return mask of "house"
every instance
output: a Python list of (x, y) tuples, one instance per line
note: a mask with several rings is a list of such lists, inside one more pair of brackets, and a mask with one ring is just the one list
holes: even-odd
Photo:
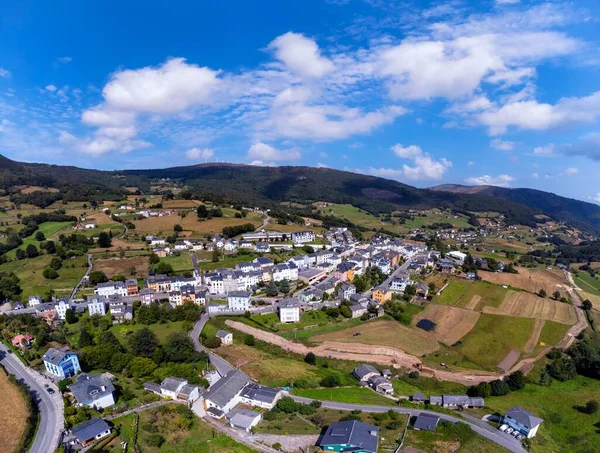
[(217, 330), (216, 337), (217, 337), (221, 340), (221, 344), (224, 345), (231, 345), (233, 342), (233, 334), (229, 332), (223, 330), (219, 330), (218, 332)]
[(258, 264), (259, 268), (263, 270), (274, 265), (274, 261), (266, 257), (258, 257), (254, 259), (253, 258), (253, 263)]
[(48, 303), (43, 303), (35, 306), (36, 315), (40, 317), (45, 321), (50, 324), (55, 320), (57, 316), (54, 304)]
[(342, 281), (352, 281), (354, 278), (355, 267), (356, 265), (350, 262), (342, 262), (338, 267), (338, 272)]
[(138, 285), (136, 279), (129, 279), (125, 281), (126, 290), (127, 292), (127, 296), (130, 296), (137, 295), (139, 291)]
[(124, 282), (107, 282), (105, 283), (101, 283), (97, 285), (95, 289), (94, 294), (101, 296), (110, 296), (114, 295), (127, 296), (127, 288)]
[(254, 247), (256, 252), (261, 253), (266, 253), (270, 252), (270, 247), (269, 243), (263, 242), (258, 242), (260, 243), (256, 243)]
[(236, 408), (227, 414), (227, 419), (231, 427), (244, 430), (244, 431), (248, 432), (262, 420), (262, 414), (248, 409), (240, 408)]
[(37, 306), (43, 302), (41, 297), (39, 296), (29, 296), (28, 301), (28, 305), (33, 308)]
[(429, 404), (432, 405), (437, 406), (441, 406), (443, 401), (443, 400), (442, 396), (430, 396), (429, 400)]
[(325, 433), (319, 440), (318, 445), (325, 451), (367, 453), (376, 453), (378, 449), (378, 443), (379, 427), (353, 420), (333, 423), (329, 425)]
[(106, 297), (94, 297), (88, 301), (88, 311), (90, 317), (95, 315), (102, 316), (106, 314)]
[(488, 267), (488, 261), (482, 258), (475, 258), (474, 260), (474, 264), (479, 268), (483, 269), (487, 269)]
[(24, 335), (20, 334), (12, 338), (11, 342), (13, 346), (17, 347), (21, 347), (30, 348), (30, 345), (33, 339), (32, 335), (26, 334)]
[(442, 406), (448, 408), (452, 408), (461, 407), (465, 408), (470, 407), (484, 407), (484, 398), (471, 398), (466, 395), (442, 395)]
[(297, 298), (292, 297), (288, 297), (280, 301), (279, 306), (279, 317), (281, 323), (292, 323), (300, 321), (300, 303)]
[(440, 272), (444, 274), (450, 274), (454, 273), (455, 269), (454, 264), (451, 260), (447, 259), (440, 259), (437, 264), (437, 267)]
[(316, 288), (310, 288), (305, 291), (299, 294), (299, 296), (302, 301), (303, 302), (308, 303), (321, 301), (323, 298), (324, 292)]
[(392, 371), (389, 369), (383, 369), (381, 375), (382, 373), (382, 376), (388, 379), (390, 379), (392, 376)]
[(102, 419), (97, 418), (93, 418), (71, 429), (71, 433), (76, 443), (77, 443), (84, 447), (111, 434), (111, 429), (107, 422)]
[(357, 379), (362, 382), (366, 382), (373, 377), (380, 376), (379, 371), (373, 366), (369, 364), (362, 364), (355, 368), (352, 374)]
[[(241, 394), (245, 387), (250, 382), (250, 378), (244, 373), (238, 370), (231, 370), (211, 387), (204, 395), (204, 401), (205, 409), (209, 415), (214, 416), (227, 413), (241, 401)], [(217, 409), (214, 414), (208, 411), (211, 408)]]
[(248, 383), (243, 390), (240, 396), (242, 403), (255, 407), (258, 407), (266, 409), (272, 409), (280, 398), (282, 397), (282, 393), (280, 390), (267, 387), (252, 383)]
[(192, 403), (200, 397), (201, 391), (199, 387), (188, 383), (188, 381), (184, 379), (176, 377), (167, 377), (160, 385), (153, 382), (146, 382), (144, 385), (144, 389), (154, 393), (164, 398), (170, 398), (174, 400), (179, 400)]
[(409, 279), (396, 277), (395, 279), (394, 277), (390, 283), (389, 289), (392, 291), (401, 292), (403, 293), (410, 281), (408, 280)]
[(293, 243), (298, 244), (310, 242), (314, 242), (316, 238), (315, 232), (311, 231), (297, 231), (299, 232), (294, 232), (291, 234), (291, 238)]
[(59, 350), (53, 348), (49, 348), (42, 358), (47, 371), (51, 374), (62, 379), (76, 375), (81, 369), (77, 354), (65, 347)]
[(115, 404), (115, 400), (114, 396), (115, 388), (110, 378), (104, 374), (95, 374), (81, 373), (76, 379), (74, 384), (68, 385), (79, 406), (86, 406), (95, 409), (103, 409), (111, 406)]
[(133, 305), (127, 303), (120, 300), (116, 300), (109, 303), (109, 307), (110, 313), (115, 322), (120, 323), (126, 321), (131, 321), (133, 318)]
[(453, 251), (446, 253), (446, 257), (453, 261), (456, 265), (461, 266), (463, 265), (467, 255), (465, 253), (458, 251)]
[(433, 415), (425, 413), (420, 413), (416, 418), (413, 426), (415, 430), (419, 430), (434, 431), (440, 419), (440, 417)]
[(298, 271), (298, 279), (310, 285), (311, 285), (327, 277), (328, 272), (320, 268), (305, 268)]
[(285, 280), (294, 281), (298, 280), (298, 268), (294, 265), (290, 263), (284, 263), (277, 265), (273, 266), (271, 270), (272, 278), (274, 282)]
[(146, 236), (146, 242), (148, 242), (150, 246), (159, 246), (166, 245), (166, 243), (167, 243), (165, 239), (161, 239), (154, 236)]
[(393, 293), (389, 288), (383, 285), (379, 285), (381, 286), (376, 287), (372, 294), (372, 299), (380, 304), (382, 304), (390, 300), (391, 300)]
[(55, 309), (58, 319), (63, 320), (67, 319), (66, 318), (66, 314), (67, 310), (71, 309), (71, 301), (68, 299), (62, 299), (56, 304), (55, 305)]
[(393, 394), (393, 388), (392, 384), (389, 380), (382, 376), (378, 375), (373, 377), (369, 379), (368, 383), (371, 388), (377, 392), (385, 395), (389, 395)]
[(359, 304), (354, 304), (349, 306), (349, 308), (352, 314), (352, 318), (359, 318), (368, 312), (367, 308)]
[(503, 423), (509, 425), (514, 430), (518, 430), (524, 437), (531, 438), (535, 436), (539, 427), (544, 420), (535, 416), (526, 410), (519, 406), (515, 406), (505, 412), (502, 421)]
[(356, 288), (354, 285), (346, 283), (342, 283), (339, 288), (338, 291), (338, 298), (344, 300), (349, 300), (352, 295), (357, 293), (356, 292)]
[(420, 392), (414, 392), (411, 398), (412, 402), (417, 403), (424, 403), (425, 401), (425, 397), (424, 393)]
[(169, 253), (168, 249), (161, 247), (156, 247), (153, 251), (159, 258), (163, 258), (167, 257)]
[(249, 310), (251, 303), (251, 293), (249, 292), (235, 291), (230, 293), (227, 297), (227, 301), (229, 310), (234, 311), (245, 311)]

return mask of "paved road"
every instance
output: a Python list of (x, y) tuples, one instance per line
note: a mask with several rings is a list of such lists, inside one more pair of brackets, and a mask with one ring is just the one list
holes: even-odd
[(269, 223), (271, 219), (268, 214), (265, 214), (266, 217), (265, 218), (263, 222), (255, 231), (256, 232), (260, 232), (264, 229), (266, 228), (266, 227)]
[[(32, 453), (53, 453), (58, 446), (59, 440), (64, 424), (62, 400), (57, 388), (49, 380), (38, 373), (28, 368), (16, 357), (12, 353), (8, 353), (9, 349), (4, 344), (0, 344), (0, 362), (9, 373), (13, 374), (16, 378), (27, 385), (32, 395), (37, 402), (40, 413), (40, 421), (34, 442), (30, 451)], [(55, 392), (52, 396), (44, 389), (44, 383), (48, 384), (54, 388)]]
[(92, 261), (92, 256), (93, 255), (89, 254), (87, 255), (88, 261), (88, 269), (87, 269), (85, 274), (74, 288), (71, 293), (70, 297), (72, 300), (75, 296), (80, 287), (82, 286), (84, 281), (86, 277), (88, 277), (92, 269), (93, 264)]
[[(483, 421), (470, 416), (465, 416), (467, 420), (432, 411), (390, 406), (364, 405), (343, 403), (328, 401), (322, 401), (322, 407), (337, 410), (347, 410), (345, 411), (359, 410), (366, 412), (380, 413), (387, 412), (391, 409), (400, 413), (415, 416), (421, 413), (426, 413), (438, 416), (442, 419), (450, 421), (454, 423), (459, 422), (463, 422), (469, 424), (474, 431), (495, 443), (515, 453), (526, 453), (526, 450), (522, 447), (521, 442), (509, 435), (493, 428)], [(290, 395), (295, 401), (308, 404), (312, 401), (311, 399)]]
[(236, 369), (229, 362), (215, 354), (213, 351), (205, 348), (200, 344), (199, 336), (210, 317), (209, 315), (205, 313), (201, 317), (196, 323), (190, 334), (192, 340), (196, 351), (201, 352), (203, 351), (208, 353), (211, 364), (214, 366), (222, 377), (230, 371)]

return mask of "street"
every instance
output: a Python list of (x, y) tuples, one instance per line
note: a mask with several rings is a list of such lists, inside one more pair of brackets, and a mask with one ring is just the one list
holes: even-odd
[(203, 347), (200, 342), (199, 336), (210, 317), (206, 312), (195, 324), (193, 329), (190, 334), (190, 336), (194, 344), (195, 350), (199, 352), (207, 352), (211, 363), (219, 373), (222, 376), (235, 369), (231, 364), (214, 353), (213, 351)]
[[(10, 374), (14, 375), (16, 379), (24, 383), (28, 386), (33, 397), (37, 402), (40, 414), (40, 420), (35, 439), (30, 451), (32, 453), (53, 453), (58, 446), (59, 440), (64, 424), (62, 399), (58, 390), (52, 382), (35, 371), (28, 368), (12, 353), (8, 353), (9, 349), (4, 344), (0, 344), (0, 362)], [(49, 394), (44, 387), (46, 383), (52, 386), (56, 392), (53, 395)]]

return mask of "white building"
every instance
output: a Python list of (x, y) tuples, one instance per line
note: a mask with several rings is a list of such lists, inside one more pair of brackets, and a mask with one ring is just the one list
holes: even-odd
[(314, 242), (316, 238), (315, 232), (311, 231), (300, 231), (298, 232), (293, 232), (291, 235), (292, 241), (297, 244), (305, 243), (310, 242)]
[(221, 344), (224, 345), (229, 345), (233, 344), (233, 334), (229, 332), (223, 330), (219, 330), (216, 334), (216, 338), (217, 337), (221, 340)]
[(96, 409), (103, 409), (111, 406), (115, 404), (115, 400), (114, 396), (115, 388), (110, 378), (104, 374), (94, 374), (82, 373), (76, 378), (76, 382), (69, 387), (79, 406), (85, 406)]
[(29, 296), (28, 301), (29, 308), (30, 307), (35, 307), (42, 303), (42, 300), (40, 296)]
[(285, 323), (292, 323), (300, 321), (300, 304), (298, 300), (294, 298), (287, 298), (280, 301), (279, 306), (279, 312), (280, 322)]
[(106, 299), (100, 296), (99, 297), (95, 297), (91, 299), (88, 303), (88, 311), (90, 317), (94, 315), (104, 316), (106, 313)]
[(531, 438), (535, 436), (539, 427), (543, 421), (542, 419), (535, 416), (519, 406), (514, 406), (505, 413), (502, 422), (506, 424), (526, 437)]
[(97, 285), (95, 289), (94, 293), (99, 296), (106, 296), (106, 297), (114, 295), (127, 296), (127, 288), (124, 282), (108, 282), (102, 283)]
[(284, 263), (282, 264), (276, 265), (272, 267), (272, 281), (281, 281), (283, 280), (294, 281), (298, 280), (298, 268), (293, 265)]
[(463, 265), (467, 255), (466, 254), (459, 251), (451, 251), (446, 254), (446, 257), (450, 259), (457, 265), (461, 266)]
[(228, 306), (229, 310), (234, 311), (247, 311), (250, 309), (251, 301), (251, 292), (242, 292), (234, 291), (229, 294), (227, 298)]
[(60, 320), (65, 320), (67, 310), (71, 309), (71, 304), (70, 300), (66, 299), (62, 299), (55, 305), (55, 309), (57, 316)]

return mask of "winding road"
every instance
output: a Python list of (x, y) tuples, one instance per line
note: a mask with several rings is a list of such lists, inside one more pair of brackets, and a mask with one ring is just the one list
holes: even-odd
[[(53, 453), (58, 446), (64, 424), (62, 399), (58, 390), (49, 380), (39, 373), (25, 366), (4, 344), (0, 344), (0, 362), (9, 373), (15, 376), (17, 380), (23, 382), (28, 388), (34, 399), (37, 403), (40, 414), (40, 419), (36, 436), (30, 451), (32, 453)], [(45, 383), (54, 389), (54, 394), (49, 394), (44, 387)]]

